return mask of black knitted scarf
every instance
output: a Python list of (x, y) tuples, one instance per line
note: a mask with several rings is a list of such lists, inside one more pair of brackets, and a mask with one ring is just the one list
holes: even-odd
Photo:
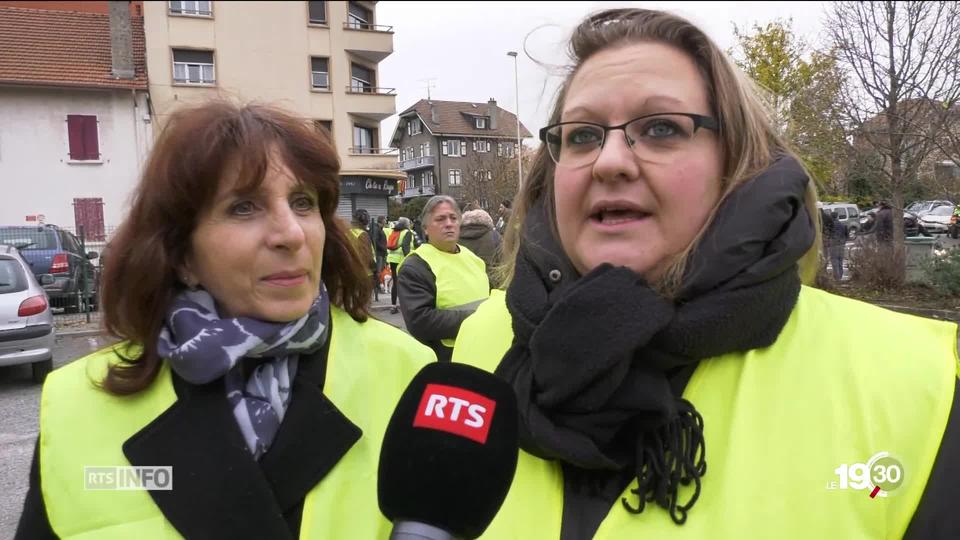
[[(615, 471), (630, 467), (639, 482), (636, 505), (621, 501), (630, 512), (641, 513), (649, 500), (666, 509), (677, 524), (682, 524), (699, 495), (706, 468), (703, 421), (695, 407), (670, 388), (668, 374), (706, 358), (773, 345), (796, 302), (800, 288), (796, 262), (814, 242), (814, 226), (803, 202), (808, 178), (793, 158), (781, 157), (762, 173), (740, 187), (725, 200), (711, 226), (690, 257), (681, 289), (675, 300), (664, 300), (637, 274), (626, 268), (603, 264), (582, 277), (574, 271), (553, 233), (543, 199), (533, 206), (525, 223), (514, 277), (505, 297), (513, 321), (514, 341), (495, 372), (514, 386), (521, 408), (521, 446), (541, 458), (560, 460), (579, 469)], [(678, 486), (696, 483), (690, 501), (678, 502)]]

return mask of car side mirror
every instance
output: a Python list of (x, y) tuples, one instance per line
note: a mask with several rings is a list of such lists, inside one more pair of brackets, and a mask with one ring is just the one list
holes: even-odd
[(95, 259), (99, 257), (99, 254), (91, 251), (87, 253), (87, 259), (91, 260)]
[(55, 283), (55, 277), (50, 274), (42, 274), (40, 277), (40, 282), (41, 286), (51, 285)]

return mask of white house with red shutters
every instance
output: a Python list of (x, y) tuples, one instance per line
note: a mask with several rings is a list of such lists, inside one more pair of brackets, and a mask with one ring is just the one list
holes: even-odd
[(126, 215), (129, 199), (152, 143), (141, 2), (0, 2), (0, 191), (0, 225), (48, 223), (75, 231), (83, 226), (87, 241), (101, 242)]

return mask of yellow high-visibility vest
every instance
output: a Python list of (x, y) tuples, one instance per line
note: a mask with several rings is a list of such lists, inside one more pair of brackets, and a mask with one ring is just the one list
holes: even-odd
[[(956, 324), (899, 314), (804, 286), (793, 312), (773, 346), (701, 360), (682, 395), (694, 405), (703, 417), (707, 467), (699, 497), (682, 526), (676, 525), (665, 510), (650, 502), (640, 515), (629, 514), (618, 497), (593, 538), (601, 540), (632, 538), (681, 539), (899, 539), (904, 534), (921, 498), (936, 457), (951, 408), (958, 369)], [(559, 462), (542, 460), (521, 450), (516, 475), (504, 505), (481, 539), (559, 538), (563, 508), (563, 476)], [(494, 371), (514, 338), (503, 291), (495, 291), (461, 327), (452, 360)], [(861, 482), (860, 474), (870, 464), (877, 483), (900, 475), (902, 483), (871, 498), (874, 485)], [(621, 495), (635, 506), (635, 479)], [(688, 502), (693, 486), (680, 488), (679, 502)]]
[[(441, 309), (453, 309), (485, 299), (489, 296), (489, 282), (484, 261), (461, 244), (458, 253), (450, 253), (440, 250), (428, 243), (417, 248), (415, 252), (430, 268), (436, 278), (436, 308)], [(442, 339), (442, 344), (448, 347), (454, 347), (455, 339)]]
[[(371, 242), (367, 242), (370, 244), (371, 255), (371, 259), (365, 261), (367, 268), (367, 275), (372, 275), (374, 271), (370, 268), (369, 261), (375, 261), (376, 259), (375, 249)], [(362, 234), (367, 233), (369, 239), (369, 232), (361, 228), (351, 228), (350, 230), (353, 235), (359, 244), (363, 241), (360, 240)], [(362, 245), (358, 245), (359, 248), (362, 256)]]
[[(101, 381), (109, 364), (118, 360), (112, 348), (98, 352), (51, 372), (42, 391), (40, 414), (40, 482), (47, 514), (54, 532), (63, 539), (142, 540), (181, 538), (146, 491), (86, 491), (82, 482), (84, 466), (97, 465), (130, 466), (121, 448), (124, 442), (177, 402), (169, 367), (166, 362), (150, 387), (134, 396), (116, 397), (94, 387), (91, 381)], [(360, 324), (339, 308), (331, 307), (332, 327), (323, 392), (345, 416), (362, 429), (363, 435), (324, 478), (305, 497), (299, 538), (310, 539), (345, 538), (388, 538), (391, 526), (377, 508), (377, 471), (381, 440), (394, 408), (407, 384), (421, 367), (435, 360), (434, 352), (395, 327), (373, 320)]]

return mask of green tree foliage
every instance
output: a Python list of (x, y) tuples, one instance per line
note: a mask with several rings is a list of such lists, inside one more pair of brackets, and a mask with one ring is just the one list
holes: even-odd
[(729, 53), (741, 69), (755, 82), (770, 110), (775, 127), (799, 154), (823, 191), (837, 195), (842, 189), (840, 172), (846, 160), (849, 147), (842, 124), (839, 103), (842, 78), (831, 54), (812, 51), (792, 30), (792, 20), (777, 19), (762, 26), (755, 23), (749, 30), (734, 29), (738, 47)]

